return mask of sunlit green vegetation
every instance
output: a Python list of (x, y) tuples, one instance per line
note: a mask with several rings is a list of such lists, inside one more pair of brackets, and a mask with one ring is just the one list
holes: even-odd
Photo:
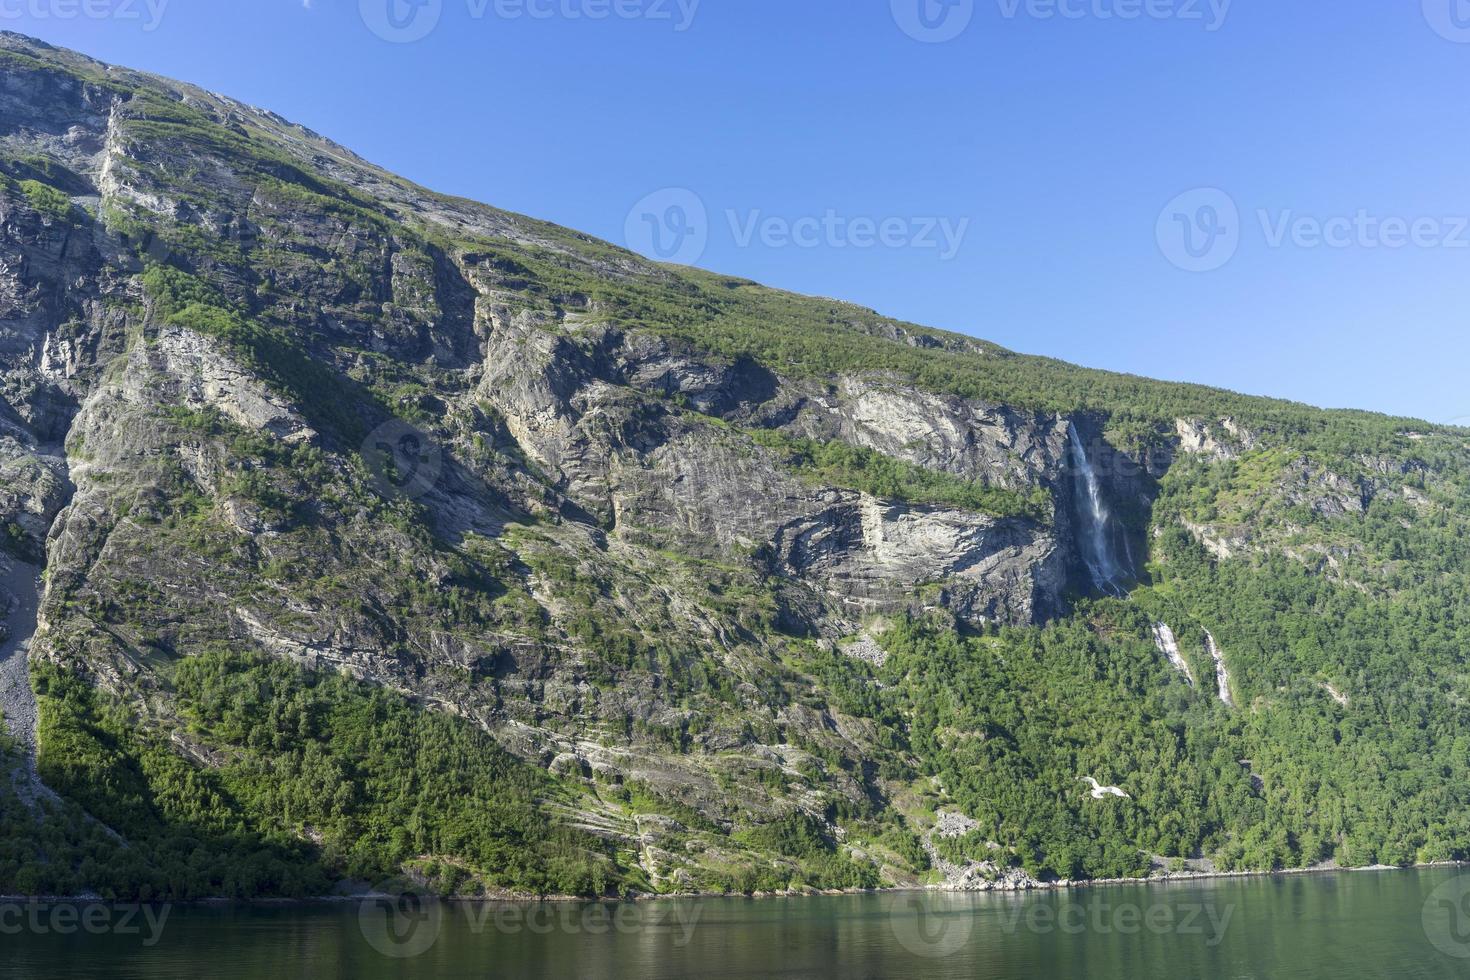
[(182, 662), (175, 675), (179, 708), (189, 725), (187, 738), (217, 755), (218, 764), (204, 768), (183, 758), (164, 740), (139, 730), (127, 710), (61, 669), (39, 665), (35, 671), (41, 711), (41, 773), (48, 785), (107, 824), (129, 844), (117, 849), (80, 816), (66, 824), (77, 838), (58, 850), (37, 840), (23, 860), (0, 858), (0, 891), (44, 880), (64, 894), (86, 881), (120, 897), (175, 898), (325, 895), (337, 878), (382, 881), (419, 858), (453, 857), (451, 878), (436, 883), (449, 892), (496, 888), (531, 894), (601, 894), (618, 890), (625, 876), (613, 853), (595, 839), (563, 827), (543, 807), (561, 792), (548, 776), (509, 755), (465, 721), (414, 707), (400, 696), (332, 674), (311, 674), (284, 662), (218, 650)]

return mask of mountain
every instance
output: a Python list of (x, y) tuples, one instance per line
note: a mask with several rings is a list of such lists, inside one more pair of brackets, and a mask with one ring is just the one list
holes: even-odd
[(0, 654), (9, 780), (0, 779), (0, 892), (156, 897), (310, 896), (402, 875), (457, 894), (597, 894), (801, 890), (932, 883), (981, 888), (1174, 871), (1400, 863), (1470, 857), (1470, 432), (1098, 372), (696, 269), (662, 266), (570, 230), (422, 189), (267, 111), (7, 33), (0, 44), (0, 504), (12, 635)]

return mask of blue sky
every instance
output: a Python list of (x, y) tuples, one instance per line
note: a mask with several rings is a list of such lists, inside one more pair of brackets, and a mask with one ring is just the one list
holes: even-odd
[(555, 221), (624, 244), (687, 243), (681, 259), (785, 288), (848, 299), (898, 317), (983, 336), (1015, 349), (1122, 371), (1445, 421), (1470, 417), (1470, 39), (1470, 0), (825, 0), (0, 0), (0, 25), (120, 63), (184, 79), (278, 111), (425, 185)]

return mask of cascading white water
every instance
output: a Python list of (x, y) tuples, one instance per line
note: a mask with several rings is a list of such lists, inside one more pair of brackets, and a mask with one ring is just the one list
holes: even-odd
[(1195, 679), (1188, 663), (1184, 658), (1179, 648), (1176, 635), (1168, 625), (1163, 623), (1156, 623), (1153, 628), (1153, 633), (1156, 645), (1165, 656), (1173, 667), (1183, 674), (1190, 687), (1195, 687)]
[(1125, 589), (1120, 583), (1125, 577), (1113, 554), (1108, 532), (1111, 517), (1102, 496), (1100, 483), (1087, 455), (1084, 445), (1076, 427), (1069, 424), (1069, 435), (1077, 475), (1085, 490), (1084, 506), (1079, 509), (1086, 528), (1082, 548), (1083, 556), (1093, 582), (1099, 590), (1117, 595), (1124, 595)]
[(1210, 632), (1206, 631), (1205, 636), (1207, 650), (1215, 665), (1219, 700), (1228, 707), (1234, 707), (1235, 703), (1231, 691), (1230, 678), (1223, 654), (1213, 636)]

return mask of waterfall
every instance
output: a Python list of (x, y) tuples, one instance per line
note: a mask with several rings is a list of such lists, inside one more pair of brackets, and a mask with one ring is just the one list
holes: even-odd
[(1183, 674), (1191, 688), (1195, 686), (1195, 681), (1191, 668), (1180, 652), (1176, 636), (1170, 627), (1163, 623), (1156, 623), (1153, 628), (1154, 639), (1158, 648), (1166, 657), (1172, 666)]
[(1205, 636), (1207, 650), (1215, 663), (1218, 695), (1221, 702), (1228, 707), (1234, 707), (1235, 703), (1230, 688), (1230, 677), (1225, 663), (1223, 654), (1211, 633), (1206, 631)]
[(1069, 436), (1074, 457), (1075, 472), (1085, 492), (1085, 499), (1078, 509), (1086, 527), (1081, 540), (1083, 557), (1095, 586), (1101, 591), (1122, 596), (1126, 590), (1118, 583), (1126, 577), (1114, 557), (1109, 537), (1110, 514), (1103, 499), (1099, 480), (1090, 462), (1081, 438), (1075, 425), (1069, 425)]

